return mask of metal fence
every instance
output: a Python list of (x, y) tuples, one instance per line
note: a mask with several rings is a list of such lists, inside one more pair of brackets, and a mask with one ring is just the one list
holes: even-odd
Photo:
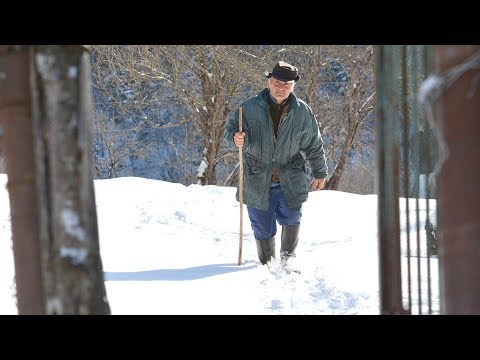
[(421, 105), (422, 85), (433, 68), (431, 46), (412, 45), (393, 46), (383, 45), (377, 47), (376, 65), (377, 83), (376, 145), (378, 180), (377, 186), (378, 194), (380, 257), (380, 298), (382, 314), (439, 314), (439, 292), (436, 209), (436, 176), (434, 170), (435, 165), (436, 143), (428, 111)]

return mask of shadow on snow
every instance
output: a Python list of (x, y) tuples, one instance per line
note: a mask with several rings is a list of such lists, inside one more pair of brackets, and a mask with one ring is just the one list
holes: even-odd
[(256, 264), (241, 267), (233, 263), (227, 263), (223, 264), (214, 264), (181, 269), (163, 269), (126, 272), (105, 272), (104, 277), (105, 281), (168, 281), (195, 280), (217, 275), (247, 270), (254, 268)]

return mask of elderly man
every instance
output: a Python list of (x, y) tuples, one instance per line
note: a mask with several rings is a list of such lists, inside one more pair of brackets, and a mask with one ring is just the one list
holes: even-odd
[[(275, 256), (275, 237), (277, 230), (277, 221), (282, 227), (280, 257), (283, 265), (288, 265), (288, 260), (294, 257), (298, 243), (303, 203), (308, 199), (309, 189), (320, 190), (324, 187), (328, 171), (322, 140), (315, 117), (310, 107), (293, 93), (295, 84), (301, 78), (296, 67), (284, 61), (279, 61), (270, 72), (265, 73), (267, 86), (257, 95), (242, 103), (242, 132), (239, 132), (239, 109), (235, 110), (228, 119), (224, 132), (224, 139), (231, 149), (242, 147), (244, 167), (243, 181), (244, 185), (243, 200), (246, 206), (257, 246), (258, 258), (262, 264), (269, 264)], [(308, 175), (307, 166), (311, 171), (313, 178)], [(239, 190), (235, 196), (239, 201)]]

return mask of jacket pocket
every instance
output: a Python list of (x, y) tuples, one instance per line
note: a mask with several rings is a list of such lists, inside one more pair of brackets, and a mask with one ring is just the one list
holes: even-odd
[(308, 192), (308, 185), (305, 166), (305, 160), (301, 154), (298, 153), (289, 159), (285, 167), (285, 170), (292, 193), (299, 195), (304, 194)]
[(245, 152), (245, 171), (244, 175), (245, 185), (245, 191), (254, 194), (261, 194), (265, 175), (266, 165), (265, 163), (251, 155)]
[(305, 160), (301, 154), (302, 153), (298, 153), (288, 160), (286, 167), (292, 169), (301, 169), (303, 168), (305, 164)]

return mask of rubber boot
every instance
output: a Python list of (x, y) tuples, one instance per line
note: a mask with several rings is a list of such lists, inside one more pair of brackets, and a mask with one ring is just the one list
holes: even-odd
[(266, 264), (268, 261), (275, 257), (275, 237), (272, 237), (272, 238), (264, 240), (256, 240), (257, 246), (258, 256), (260, 261), (262, 265)]
[(300, 225), (282, 225), (281, 245), (280, 256), (282, 262), (285, 263), (291, 258), (295, 257), (295, 250), (298, 244), (299, 233)]

